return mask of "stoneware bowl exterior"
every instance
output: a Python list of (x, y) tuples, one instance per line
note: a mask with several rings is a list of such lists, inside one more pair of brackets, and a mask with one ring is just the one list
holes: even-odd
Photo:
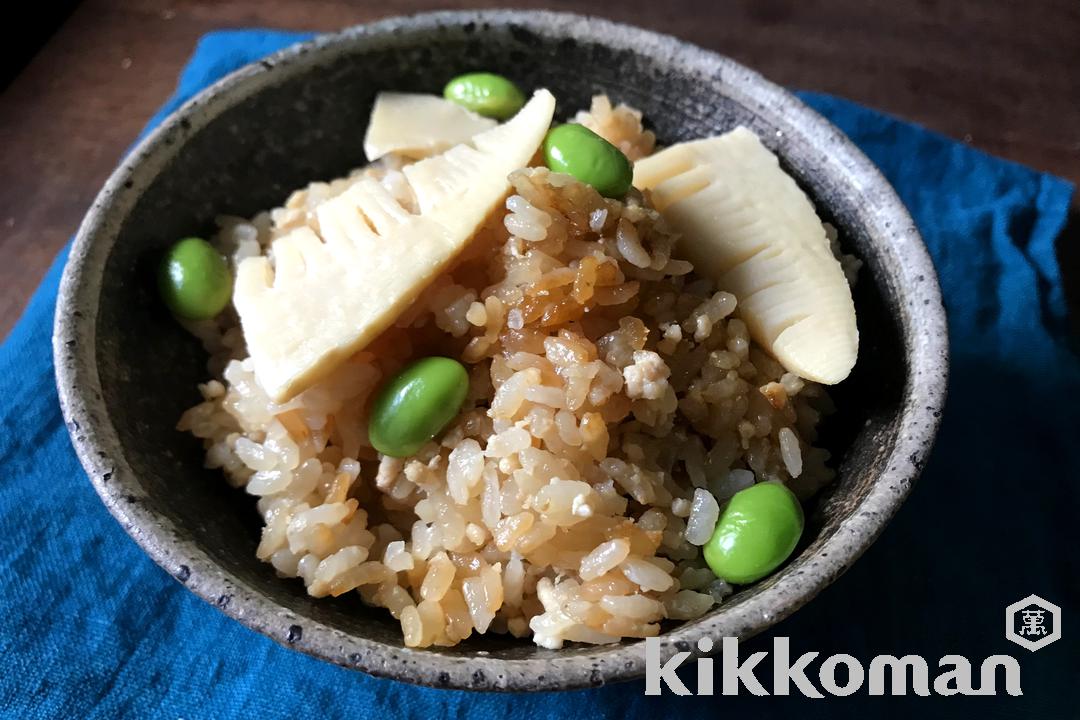
[(577, 688), (638, 677), (644, 673), (644, 647), (638, 640), (607, 646), (571, 645), (553, 652), (513, 638), (477, 636), (452, 649), (404, 648), (399, 625), (382, 609), (365, 608), (358, 597), (312, 600), (298, 581), (278, 579), (270, 566), (255, 559), (260, 524), (253, 499), (227, 486), (218, 472), (203, 469), (200, 443), (174, 429), (180, 412), (199, 401), (195, 384), (206, 380), (205, 353), (167, 314), (155, 294), (153, 267), (161, 252), (178, 237), (211, 233), (216, 214), (248, 215), (281, 203), (292, 188), (341, 174), (364, 162), (361, 138), (374, 95), (381, 90), (438, 92), (449, 76), (476, 68), (509, 74), (525, 88), (548, 87), (559, 100), (558, 115), (564, 119), (600, 91), (640, 108), (664, 145), (748, 125), (770, 146), (865, 265), (855, 292), (862, 342), (859, 362), (851, 378), (832, 392), (840, 411), (824, 426), (823, 441), (833, 451), (839, 479), (811, 504), (804, 540), (783, 570), (739, 592), (701, 619), (664, 628), (661, 658), (686, 650), (696, 653), (699, 637), (752, 636), (794, 612), (841, 574), (871, 544), (907, 495), (930, 449), (944, 400), (948, 358), (944, 314), (933, 268), (912, 220), (884, 178), (842, 133), (785, 91), (732, 60), (656, 33), (572, 14), (496, 11), (438, 13), (380, 21), (296, 45), (230, 75), (186, 104), (132, 151), (108, 181), (84, 219), (65, 270), (56, 313), (54, 350), (60, 399), (76, 452), (104, 503), (135, 541), (177, 580), (224, 613), (289, 647), (376, 675), (439, 687), (521, 691)]

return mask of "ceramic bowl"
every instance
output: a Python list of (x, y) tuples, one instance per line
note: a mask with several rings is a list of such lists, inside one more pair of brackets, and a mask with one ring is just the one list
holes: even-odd
[(643, 644), (634, 640), (607, 646), (575, 645), (554, 652), (507, 637), (475, 637), (454, 648), (404, 648), (399, 625), (385, 610), (364, 607), (357, 596), (313, 600), (299, 581), (278, 579), (270, 566), (255, 559), (260, 524), (252, 498), (229, 488), (218, 472), (203, 469), (200, 444), (174, 428), (180, 413), (199, 400), (195, 384), (206, 379), (204, 351), (163, 311), (153, 284), (153, 262), (176, 237), (211, 232), (216, 214), (248, 215), (281, 203), (293, 187), (339, 175), (364, 162), (361, 139), (374, 96), (380, 90), (439, 92), (448, 77), (473, 68), (509, 74), (525, 88), (546, 87), (555, 92), (564, 119), (600, 92), (640, 108), (664, 145), (715, 134), (743, 124), (756, 131), (813, 199), (821, 215), (840, 229), (844, 244), (866, 263), (854, 293), (862, 339), (860, 358), (852, 376), (832, 393), (840, 411), (825, 424), (823, 441), (834, 454), (839, 478), (810, 505), (805, 539), (783, 570), (740, 591), (700, 620), (664, 627), (661, 657), (696, 648), (698, 638), (757, 634), (801, 607), (849, 567), (872, 542), (905, 499), (931, 446), (944, 400), (947, 366), (945, 320), (934, 271), (916, 227), (887, 181), (841, 132), (784, 90), (732, 60), (662, 35), (597, 19), (557, 13), (494, 11), (438, 13), (380, 21), (296, 45), (231, 74), (190, 101), (136, 147), (109, 179), (84, 220), (67, 263), (57, 308), (54, 343), (59, 394), (76, 451), (104, 503), (137, 543), (178, 581), (221, 611), (293, 649), (372, 674), (439, 687), (522, 691), (575, 688), (638, 677), (644, 672)]

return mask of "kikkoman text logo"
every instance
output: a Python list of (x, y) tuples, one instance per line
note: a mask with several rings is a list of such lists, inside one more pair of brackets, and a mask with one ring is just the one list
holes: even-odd
[[(754, 695), (790, 695), (793, 689), (809, 698), (852, 695), (865, 687), (869, 695), (959, 695), (990, 696), (999, 694), (998, 679), (1003, 679), (1003, 691), (1012, 696), (1022, 696), (1019, 662), (1010, 655), (990, 655), (974, 671), (972, 662), (962, 655), (944, 655), (932, 667), (922, 656), (911, 654), (902, 656), (880, 655), (873, 658), (866, 668), (859, 659), (847, 654), (831, 655), (821, 660), (815, 673), (811, 668), (821, 653), (808, 651), (792, 662), (789, 637), (773, 638), (771, 672), (765, 668), (769, 651), (756, 651), (740, 662), (738, 639), (724, 636), (719, 661), (721, 669), (720, 695), (738, 695), (742, 689)], [(1033, 594), (1006, 607), (1006, 638), (1033, 652), (1062, 638), (1061, 607)], [(661, 663), (661, 640), (648, 637), (645, 641), (646, 677), (646, 695), (660, 695), (664, 687), (678, 695), (715, 695), (714, 658), (704, 657), (696, 661), (696, 690), (693, 694), (676, 672), (690, 656), (690, 651), (678, 652), (665, 663)], [(710, 638), (701, 638), (696, 645), (701, 653), (710, 653), (715, 646)], [(760, 681), (771, 677), (771, 693)]]
[[(959, 655), (945, 655), (936, 662), (932, 681), (930, 664), (920, 655), (880, 655), (873, 658), (866, 668), (859, 659), (847, 654), (832, 655), (822, 659), (815, 673), (811, 668), (821, 653), (807, 651), (792, 662), (788, 637), (774, 637), (771, 655), (771, 669), (765, 661), (771, 653), (758, 650), (740, 661), (738, 639), (724, 636), (721, 647), (719, 689), (716, 683), (713, 658), (697, 658), (695, 693), (691, 691), (675, 671), (691, 656), (689, 651), (678, 652), (665, 663), (661, 663), (661, 640), (649, 637), (645, 641), (646, 676), (645, 695), (660, 695), (664, 687), (677, 695), (737, 695), (744, 690), (754, 695), (791, 695), (793, 689), (809, 698), (852, 695), (865, 687), (869, 695), (962, 695), (991, 696), (999, 693), (998, 679), (1003, 679), (1003, 689), (1009, 695), (1022, 696), (1020, 668), (1016, 659), (1007, 655), (993, 655), (983, 660), (975, 672), (969, 659)], [(713, 641), (707, 637), (698, 640), (698, 649), (705, 654), (713, 651)], [(771, 694), (761, 682), (771, 677)]]

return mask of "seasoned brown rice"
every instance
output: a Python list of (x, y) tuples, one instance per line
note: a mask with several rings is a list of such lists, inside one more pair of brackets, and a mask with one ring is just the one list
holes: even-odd
[[(733, 296), (693, 273), (690, 263), (671, 257), (675, 238), (643, 196), (635, 190), (622, 202), (605, 198), (570, 177), (537, 166), (513, 173), (511, 195), (452, 270), (438, 279), (391, 330), (320, 383), (285, 404), (272, 403), (256, 381), (234, 313), (190, 327), (208, 346), (212, 379), (199, 388), (205, 400), (185, 413), (178, 426), (205, 441), (207, 467), (221, 468), (229, 482), (255, 496), (265, 525), (256, 554), (284, 577), (299, 577), (316, 598), (355, 591), (399, 620), (407, 646), (454, 645), (475, 632), (507, 632), (553, 649), (568, 641), (603, 643), (658, 634), (661, 620), (698, 618), (732, 591), (706, 568), (700, 554), (725, 499), (754, 482), (782, 482), (805, 498), (830, 479), (824, 451), (813, 447), (816, 424), (829, 403), (820, 387), (790, 374), (751, 341)], [(365, 413), (374, 388), (412, 358), (428, 354), (456, 357), (470, 368), (471, 387), (464, 408), (446, 432), (407, 460), (379, 456), (368, 443)], [(317, 225), (314, 205), (346, 189), (346, 178), (296, 191), (282, 207), (249, 220), (223, 218), (215, 243), (234, 261), (271, 250), (272, 240), (300, 224)], [(651, 153), (656, 139), (641, 127), (640, 113), (600, 96), (576, 119), (601, 133), (633, 159)], [(412, 202), (395, 159), (357, 171), (380, 181), (406, 205)]]

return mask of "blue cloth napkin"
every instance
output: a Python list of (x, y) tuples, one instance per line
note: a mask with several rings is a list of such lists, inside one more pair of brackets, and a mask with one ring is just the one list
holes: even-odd
[[(1023, 698), (883, 699), (860, 695), (836, 701), (753, 697), (645, 698), (640, 681), (578, 692), (517, 696), (439, 691), (368, 677), (290, 651), (232, 621), (191, 594), (144, 556), (102, 506), (74, 456), (57, 405), (49, 340), (62, 253), (0, 351), (0, 712), (4, 717), (160, 718), (437, 717), (629, 718), (680, 713), (752, 713), (753, 717), (784, 716), (796, 710), (805, 717), (926, 714), (1061, 717), (1075, 713), (1080, 666), (1073, 620), (1064, 620), (1066, 639), (1032, 654), (1005, 641), (1002, 620), (1005, 606), (1034, 592), (1060, 605), (1068, 619), (1080, 609), (1080, 499), (1076, 433), (1080, 425), (1080, 363), (1066, 346), (1064, 297), (1053, 245), (1066, 220), (1072, 187), (1062, 180), (987, 155), (941, 136), (834, 97), (803, 93), (804, 99), (842, 128), (886, 173), (912, 212), (934, 257), (949, 314), (953, 361), (951, 392), (938, 446), (911, 499), (877, 543), (853, 569), (774, 632), (791, 638), (792, 652), (850, 653), (866, 663), (876, 654), (921, 653), (932, 662), (946, 653), (964, 654), (975, 662), (993, 653), (1013, 654), (1023, 663)], [(150, 124), (223, 74), (304, 36), (269, 31), (228, 31), (205, 36), (181, 78), (176, 94)], [(745, 652), (770, 648), (769, 639), (759, 637), (744, 644)]]

